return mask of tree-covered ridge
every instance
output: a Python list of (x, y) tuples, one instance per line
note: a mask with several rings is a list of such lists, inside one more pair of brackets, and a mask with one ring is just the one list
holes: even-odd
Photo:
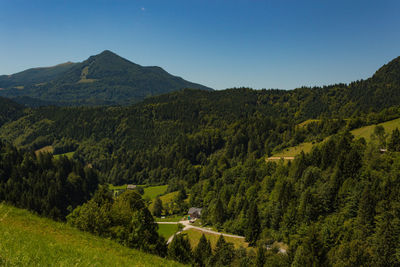
[(42, 154), (36, 155), (32, 152), (23, 152), (8, 144), (0, 142), (0, 201), (5, 201), (18, 207), (27, 209), (48, 217), (58, 220), (63, 220), (72, 209), (90, 199), (99, 184), (97, 173), (92, 169), (84, 166), (78, 162), (62, 157), (58, 159), (54, 159), (51, 154)]
[(193, 83), (168, 73), (160, 67), (142, 67), (107, 50), (95, 56), (92, 56), (80, 63), (62, 64), (55, 67), (32, 69), (9, 76), (0, 77), (0, 95), (14, 98), (19, 102), (33, 106), (39, 106), (47, 102), (63, 106), (92, 105), (125, 105), (135, 103), (142, 100), (146, 97), (188, 88), (212, 90), (202, 85)]
[(0, 126), (7, 122), (12, 121), (17, 119), (23, 115), (23, 106), (20, 105), (6, 98), (0, 97)]
[[(315, 112), (302, 103), (313, 95), (314, 89), (300, 89), (288, 92), (281, 90), (253, 90), (244, 88), (219, 91), (185, 90), (150, 98), (141, 103), (128, 107), (85, 107), (73, 108), (45, 107), (28, 110), (25, 115), (1, 128), (0, 136), (20, 147), (35, 150), (49, 145), (53, 146), (56, 154), (75, 151), (76, 157), (99, 170), (106, 181), (119, 184), (130, 182), (140, 183), (149, 182), (166, 182), (175, 177), (195, 183), (201, 169), (195, 166), (208, 165), (213, 161), (225, 157), (236, 161), (241, 161), (254, 152), (257, 159), (278, 149), (298, 144), (304, 141), (318, 141), (346, 127), (350, 129), (390, 119), (399, 115), (398, 108), (394, 107), (384, 109), (380, 106), (370, 105), (368, 111), (375, 110), (380, 113), (362, 112), (351, 108), (348, 112), (335, 111), (336, 116), (328, 112)], [(298, 123), (308, 118), (322, 118), (304, 127), (297, 127)], [(334, 95), (329, 101), (333, 103), (330, 108), (334, 110), (337, 105)]]
[(38, 84), (42, 83), (46, 83), (51, 81), (63, 74), (75, 65), (74, 63), (69, 62), (61, 64), (52, 67), (34, 68), (29, 69), (21, 72), (10, 75), (0, 75), (0, 88), (10, 88), (19, 86), (20, 87), (27, 87)]

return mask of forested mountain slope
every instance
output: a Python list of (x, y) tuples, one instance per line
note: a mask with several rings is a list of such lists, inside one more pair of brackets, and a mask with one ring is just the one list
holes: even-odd
[(0, 76), (0, 95), (14, 98), (19, 102), (33, 106), (49, 103), (59, 105), (125, 105), (134, 103), (142, 100), (146, 97), (188, 88), (210, 90), (211, 89), (201, 85), (189, 82), (179, 77), (171, 75), (159, 67), (144, 67), (127, 60), (107, 50), (97, 55), (93, 56), (80, 63), (69, 63), (58, 65), (54, 67), (32, 69), (8, 76)]
[(33, 68), (11, 75), (0, 75), (0, 88), (5, 89), (7, 88), (20, 87), (19, 89), (24, 89), (21, 87), (26, 87), (42, 83), (46, 83), (51, 81), (55, 79), (67, 71), (75, 65), (74, 63), (69, 62), (50, 67)]
[(23, 115), (23, 106), (16, 103), (6, 98), (0, 97), (0, 126), (7, 122), (15, 120), (21, 116)]
[[(101, 171), (107, 181), (115, 183), (156, 181), (165, 183), (174, 177), (182, 178), (189, 173), (195, 178), (199, 170), (192, 166), (207, 164), (214, 158), (219, 158), (223, 155), (229, 159), (242, 160), (253, 152), (259, 157), (285, 147), (297, 145), (302, 142), (320, 140), (345, 128), (353, 129), (361, 126), (395, 118), (399, 115), (398, 109), (400, 87), (396, 77), (400, 76), (397, 58), (380, 69), (372, 78), (347, 85), (342, 84), (318, 88), (301, 88), (289, 91), (281, 90), (255, 90), (243, 88), (216, 91), (196, 90), (183, 90), (146, 99), (142, 102), (129, 107), (85, 107), (73, 108), (45, 107), (30, 110), (22, 117), (0, 128), (0, 136), (22, 148), (37, 149), (49, 145), (53, 145), (56, 153), (76, 151), (75, 156)], [(116, 60), (122, 65), (133, 63), (105, 52), (100, 56), (101, 61)], [(319, 122), (309, 124), (305, 127), (297, 127), (298, 123), (311, 118), (320, 118)], [(77, 80), (78, 73), (73, 66), (68, 73)], [(98, 56), (88, 59), (97, 68)], [(186, 171), (176, 174), (183, 165)], [(192, 184), (198, 179), (190, 178)], [(90, 79), (100, 78), (92, 75)], [(67, 79), (65, 75), (61, 79)]]

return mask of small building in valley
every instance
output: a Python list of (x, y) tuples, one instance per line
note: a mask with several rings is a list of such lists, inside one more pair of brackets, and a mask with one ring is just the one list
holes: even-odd
[(200, 218), (201, 216), (201, 214), (202, 208), (199, 208), (191, 207), (188, 212), (188, 214), (191, 218), (192, 219)]
[(136, 185), (130, 184), (128, 184), (126, 189), (128, 190), (132, 190), (136, 189)]

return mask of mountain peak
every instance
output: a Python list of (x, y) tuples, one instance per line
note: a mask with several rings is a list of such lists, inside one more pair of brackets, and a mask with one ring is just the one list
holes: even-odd
[(103, 51), (99, 54), (96, 56), (115, 56), (120, 57), (120, 56), (113, 52), (109, 50), (105, 50)]

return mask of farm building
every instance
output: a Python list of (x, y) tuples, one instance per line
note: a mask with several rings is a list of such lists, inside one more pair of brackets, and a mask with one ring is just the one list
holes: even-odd
[(200, 208), (191, 207), (188, 212), (188, 213), (190, 216), (190, 217), (194, 219), (195, 218), (199, 218), (201, 217), (201, 213), (202, 209)]
[(136, 185), (128, 184), (126, 189), (128, 190), (132, 190), (136, 189)]

